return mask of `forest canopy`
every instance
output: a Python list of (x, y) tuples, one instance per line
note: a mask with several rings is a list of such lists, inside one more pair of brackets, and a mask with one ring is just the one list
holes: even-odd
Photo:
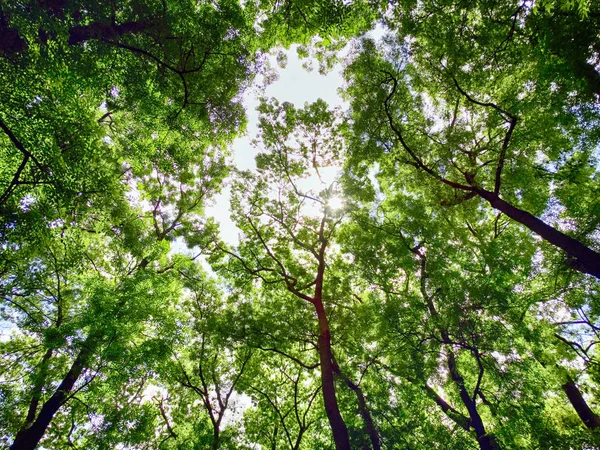
[[(589, 0), (498, 1), (253, 0), (109, 0), (26, 0), (0, 3), (0, 445), (11, 450), (39, 449), (585, 449), (600, 448), (600, 250), (600, 4)], [(259, 83), (268, 84), (292, 47), (324, 73), (342, 66), (344, 107), (320, 100), (300, 106), (264, 95), (259, 99), (257, 132), (249, 137), (257, 155), (254, 169), (235, 166), (231, 145), (247, 132), (244, 96)], [(229, 208), (239, 239), (226, 239), (209, 208), (226, 187), (231, 194)]]

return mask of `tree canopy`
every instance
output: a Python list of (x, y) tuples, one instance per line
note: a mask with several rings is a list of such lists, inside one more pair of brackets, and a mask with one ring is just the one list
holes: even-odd
[[(0, 442), (5, 448), (228, 449), (587, 449), (600, 447), (600, 361), (596, 355), (600, 333), (600, 6), (590, 1), (420, 1), (380, 2), (319, 0), (253, 1), (114, 0), (109, 2), (46, 0), (0, 3)], [(259, 98), (257, 134), (249, 137), (258, 152), (255, 169), (243, 170), (233, 164), (232, 143), (246, 131), (244, 96), (259, 78), (270, 81), (274, 54), (282, 64), (291, 45), (305, 58), (316, 58), (324, 73), (339, 63), (344, 69), (343, 107), (318, 100), (300, 107), (276, 98)], [(224, 236), (207, 208), (227, 186), (237, 239)]]

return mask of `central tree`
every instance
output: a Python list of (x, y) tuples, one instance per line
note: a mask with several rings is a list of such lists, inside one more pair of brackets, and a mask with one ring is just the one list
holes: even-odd
[[(324, 102), (318, 101), (299, 111), (291, 105), (274, 102), (263, 102), (260, 108), (260, 132), (256, 145), (264, 151), (257, 156), (257, 173), (238, 173), (232, 187), (232, 216), (242, 233), (240, 244), (234, 250), (219, 244), (219, 249), (229, 257), (220, 264), (220, 271), (235, 276), (240, 284), (255, 279), (261, 288), (285, 297), (280, 288), (309, 305), (316, 317), (319, 331), (316, 346), (319, 357), (323, 401), (337, 449), (350, 449), (350, 441), (348, 429), (340, 411), (335, 382), (336, 375), (345, 378), (334, 356), (335, 334), (330, 322), (330, 314), (349, 300), (332, 296), (340, 293), (329, 278), (335, 269), (335, 253), (332, 240), (338, 226), (344, 217), (343, 208), (335, 209), (332, 205), (339, 203), (340, 191), (335, 181), (326, 183), (325, 178), (336, 167), (329, 167), (341, 153), (341, 140), (337, 132), (339, 125), (333, 112), (328, 111)], [(374, 448), (379, 448), (379, 440), (365, 403), (361, 405), (361, 413)]]

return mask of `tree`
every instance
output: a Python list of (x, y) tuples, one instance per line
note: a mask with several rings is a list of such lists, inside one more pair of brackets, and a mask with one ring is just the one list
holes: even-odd
[[(259, 145), (264, 145), (267, 151), (257, 156), (258, 174), (239, 174), (233, 188), (234, 196), (232, 202), (235, 220), (245, 235), (236, 251), (221, 245), (217, 247), (228, 256), (220, 271), (238, 274), (243, 281), (249, 277), (260, 281), (261, 286), (285, 287), (289, 294), (278, 294), (295, 297), (313, 306), (319, 331), (316, 348), (319, 356), (323, 402), (332, 431), (336, 448), (350, 448), (348, 429), (341, 413), (336, 392), (334, 378), (342, 373), (334, 357), (332, 347), (332, 330), (330, 324), (326, 275), (328, 271), (328, 251), (337, 226), (343, 218), (342, 212), (334, 210), (328, 202), (336, 195), (335, 185), (325, 188), (319, 192), (303, 191), (300, 183), (309, 176), (309, 169), (323, 183), (321, 173), (340, 151), (336, 135), (336, 126), (333, 113), (327, 110), (324, 102), (319, 101), (299, 111), (289, 104), (265, 103), (261, 105), (261, 132)], [(379, 449), (379, 439), (371, 421), (366, 425), (374, 447)], [(370, 416), (365, 404), (360, 413), (366, 418)]]
[[(314, 403), (321, 389), (312, 372), (307, 375), (304, 368), (285, 357), (272, 355), (263, 359), (263, 370), (249, 382), (248, 393), (252, 395), (256, 403), (256, 408), (245, 412), (245, 422), (250, 440), (275, 448), (281, 447), (295, 450), (308, 447), (302, 443), (308, 441), (309, 445), (314, 445), (317, 436), (309, 433), (322, 416), (314, 413)], [(272, 380), (274, 366), (277, 369)], [(273, 431), (265, 434), (265, 430)]]
[(5, 317), (14, 319), (19, 326), (14, 332), (17, 339), (7, 342), (11, 352), (5, 363), (5, 377), (9, 372), (16, 376), (9, 385), (13, 395), (22, 398), (17, 410), (22, 413), (18, 423), (9, 424), (9, 432), (17, 431), (11, 448), (34, 448), (42, 438), (61, 407), (74, 401), (89, 404), (80, 397), (93, 396), (93, 392), (85, 388), (101, 374), (101, 378), (118, 376), (123, 384), (137, 384), (147, 366), (139, 365), (139, 359), (161, 351), (161, 340), (151, 336), (141, 337), (147, 327), (157, 326), (163, 321), (166, 328), (169, 322), (168, 305), (177, 295), (174, 279), (159, 274), (164, 268), (165, 256), (159, 247), (155, 247), (152, 268), (146, 268), (150, 261), (139, 262), (125, 249), (117, 236), (110, 245), (95, 235), (91, 238), (80, 231), (67, 228), (55, 230), (58, 236), (54, 242), (47, 241), (45, 250), (35, 252), (32, 259), (19, 261), (20, 272), (12, 271), (13, 276), (4, 279), (2, 285), (3, 296), (8, 305), (4, 309)]
[[(598, 177), (599, 7), (586, 0), (564, 2), (406, 1), (394, 4), (356, 1), (200, 2), (123, 0), (97, 4), (60, 0), (0, 5), (0, 320), (0, 436), (10, 448), (293, 448), (585, 449), (598, 446), (599, 249), (600, 210)], [(348, 111), (332, 110), (322, 101), (299, 108), (273, 99), (260, 101), (257, 170), (243, 172), (231, 167), (228, 146), (246, 125), (241, 94), (267, 66), (267, 53), (296, 42), (326, 70), (345, 53)], [(226, 245), (204, 207), (228, 183), (232, 191), (231, 211), (240, 234), (237, 244)], [(376, 18), (383, 33), (364, 35)]]
[(221, 429), (223, 421), (232, 401), (232, 396), (239, 393), (239, 384), (251, 365), (253, 354), (252, 349), (229, 346), (223, 338), (227, 333), (218, 333), (218, 329), (225, 330), (226, 326), (217, 324), (219, 312), (222, 308), (218, 292), (210, 281), (201, 278), (201, 274), (195, 275), (183, 274), (187, 281), (187, 286), (191, 292), (193, 308), (193, 320), (189, 327), (194, 332), (195, 336), (188, 340), (190, 354), (187, 358), (187, 364), (181, 363), (178, 368), (178, 374), (179, 382), (198, 396), (213, 428), (211, 448), (215, 450), (221, 447)]
[[(433, 442), (444, 442), (451, 438), (444, 436), (454, 426), (453, 447), (472, 446), (465, 437), (473, 435), (481, 448), (513, 447), (526, 448), (537, 445), (576, 446), (594, 443), (594, 437), (583, 431), (561, 390), (564, 375), (554, 367), (565, 354), (554, 354), (554, 328), (539, 317), (553, 317), (536, 309), (549, 301), (547, 292), (535, 292), (545, 275), (532, 276), (532, 257), (535, 247), (528, 244), (528, 233), (507, 228), (485, 210), (473, 211), (467, 203), (448, 212), (445, 207), (409, 192), (395, 191), (395, 184), (388, 184), (386, 178), (380, 177), (382, 198), (375, 209), (368, 202), (365, 210), (356, 212), (338, 235), (343, 251), (353, 254), (356, 270), (370, 286), (371, 296), (380, 297), (373, 304), (378, 329), (373, 363), (379, 384), (392, 389), (404, 415), (417, 414), (434, 407), (446, 416), (446, 426), (428, 432)], [(418, 439), (419, 429), (403, 430), (403, 439), (409, 442)], [(568, 417), (568, 424), (552, 424), (549, 417)], [(554, 393), (560, 400), (544, 400), (544, 391)], [(520, 257), (513, 257), (511, 250), (516, 247), (521, 249)], [(429, 421), (437, 416), (434, 410), (428, 414)], [(387, 416), (386, 405), (377, 414)], [(414, 395), (421, 401), (416, 407)]]
[[(6, 314), (37, 347), (35, 352), (12, 348), (10, 371), (33, 364), (26, 396), (29, 405), (20, 425), (8, 431), (17, 434), (12, 448), (33, 448), (41, 439), (63, 404), (82, 399), (74, 394), (101, 374), (110, 378), (104, 355), (113, 364), (128, 352), (127, 345), (135, 345), (149, 317), (162, 317), (154, 308), (160, 300), (164, 306), (177, 297), (176, 280), (166, 273), (183, 261), (167, 256), (169, 240), (194, 232), (194, 244), (201, 242), (203, 225), (200, 215), (205, 201), (219, 186), (226, 170), (219, 150), (243, 125), (243, 109), (232, 100), (249, 79), (254, 49), (252, 21), (237, 4), (197, 7), (176, 2), (150, 5), (127, 1), (119, 5), (83, 5), (71, 2), (2, 5), (0, 26), (11, 38), (2, 46), (3, 110), (0, 116), (3, 187), (0, 199), (2, 240), (8, 251), (3, 255), (2, 284)], [(135, 306), (147, 295), (146, 309)], [(143, 197), (137, 207), (130, 206), (137, 196)], [(138, 372), (130, 372), (132, 378), (143, 376)], [(43, 241), (48, 251), (38, 248)], [(127, 308), (140, 313), (137, 318)]]
[[(205, 226), (201, 214), (204, 203), (218, 187), (227, 170), (217, 154), (201, 163), (170, 168), (166, 160), (157, 161), (154, 168), (138, 181), (138, 196), (148, 198), (145, 212), (116, 196), (114, 208), (108, 211), (68, 211), (43, 231), (48, 250), (40, 249), (28, 229), (19, 227), (12, 231), (14, 250), (5, 260), (7, 270), (2, 283), (5, 301), (10, 305), (4, 312), (19, 325), (19, 332), (31, 338), (45, 352), (31, 376), (30, 402), (26, 417), (16, 434), (12, 448), (34, 448), (42, 438), (61, 407), (73, 398), (75, 392), (93, 381), (99, 373), (109, 377), (103, 369), (106, 364), (105, 355), (114, 363), (128, 354), (127, 346), (134, 344), (148, 333), (146, 327), (152, 328), (164, 321), (164, 341), (168, 342), (175, 330), (168, 305), (178, 299), (181, 287), (177, 277), (171, 276), (172, 269), (187, 264), (188, 257), (168, 256), (170, 240), (193, 232), (195, 244), (201, 244)], [(159, 352), (152, 355), (156, 359), (162, 358), (166, 343), (153, 347)], [(32, 209), (21, 214), (26, 220), (37, 213)], [(28, 354), (37, 360), (39, 351)], [(48, 376), (50, 369), (59, 382)], [(133, 370), (131, 377), (142, 376)], [(161, 166), (171, 170), (162, 173)], [(27, 358), (20, 363), (29, 364)]]
[(251, 78), (254, 32), (250, 29), (252, 21), (236, 4), (223, 4), (219, 9), (207, 4), (200, 8), (178, 2), (151, 5), (132, 2), (82, 7), (79, 3), (66, 1), (59, 4), (2, 5), (2, 22), (19, 35), (12, 48), (4, 49), (6, 55), (2, 59), (3, 111), (0, 120), (2, 132), (2, 179), (7, 181), (0, 197), (4, 227), (14, 223), (21, 202), (26, 201), (50, 222), (54, 219), (53, 209), (97, 202), (96, 208), (102, 208), (101, 195), (116, 189), (123, 189), (123, 176), (149, 164), (157, 145), (140, 145), (140, 141), (147, 143), (152, 135), (174, 135), (194, 141), (193, 149), (174, 137), (162, 150), (179, 165), (192, 158), (200, 162), (206, 148), (229, 141), (243, 123), (243, 109), (233, 99)]
[[(362, 50), (347, 72), (351, 85), (348, 93), (354, 98), (355, 128), (359, 139), (351, 151), (354, 166), (365, 160), (382, 162), (383, 157), (410, 166), (444, 185), (447, 193), (443, 201), (450, 205), (478, 197), (552, 244), (566, 252), (571, 268), (599, 277), (600, 258), (595, 242), (586, 223), (579, 224), (578, 212), (566, 209), (562, 218), (578, 223), (575, 233), (564, 232), (538, 218), (551, 201), (555, 209), (562, 202), (561, 188), (550, 198), (550, 182), (577, 176), (593, 192), (598, 181), (583, 174), (591, 169), (590, 160), (598, 135), (589, 125), (597, 120), (593, 112), (593, 102), (579, 97), (575, 107), (572, 80), (540, 75), (534, 82), (539, 55), (531, 55), (531, 49), (516, 38), (512, 42), (512, 31), (504, 42), (498, 38), (505, 23), (496, 24), (495, 18), (506, 14), (506, 9), (490, 10), (476, 8), (458, 8), (454, 13), (432, 13), (434, 20), (424, 24), (416, 13), (391, 22), (392, 29), (399, 32), (381, 50), (386, 53), (379, 57), (372, 42), (365, 41)], [(480, 49), (459, 38), (442, 44), (439, 39), (451, 25), (460, 20), (464, 20), (460, 33), (473, 32), (477, 38), (490, 41)], [(594, 208), (585, 194), (580, 200)], [(513, 29), (518, 18), (519, 10), (514, 16)], [(480, 25), (483, 32), (470, 31)]]
[[(458, 7), (453, 11), (432, 9), (432, 5), (423, 4), (422, 9), (390, 17), (389, 24), (393, 34), (377, 49), (373, 43), (365, 40), (347, 70), (352, 100), (353, 134), (350, 138), (348, 169), (355, 177), (365, 178), (369, 164), (375, 163), (386, 195), (406, 189), (428, 202), (469, 212), (463, 220), (471, 231), (481, 212), (465, 205), (480, 198), (498, 210), (494, 234), (502, 232), (501, 218), (505, 215), (527, 227), (548, 243), (565, 251), (569, 258), (561, 262), (546, 244), (538, 246), (533, 271), (553, 271), (557, 283), (573, 289), (580, 283), (594, 290), (595, 280), (580, 280), (565, 270), (565, 265), (598, 278), (597, 221), (595, 202), (588, 196), (596, 190), (597, 178), (593, 165), (596, 140), (594, 102), (582, 87), (582, 78), (567, 76), (558, 69), (564, 62), (541, 56), (538, 48), (521, 37), (541, 38), (540, 21), (553, 20), (547, 16), (542, 17), (522, 6), (509, 15), (509, 10), (476, 4)], [(586, 405), (575, 384), (562, 375), (562, 389), (574, 391), (568, 397), (586, 424), (593, 424), (595, 415)], [(583, 304), (594, 310), (595, 295), (577, 299), (564, 305), (570, 309)], [(421, 21), (421, 13), (431, 15), (431, 20)], [(471, 40), (461, 38), (464, 32), (475, 37)], [(430, 182), (418, 177), (418, 173), (426, 175)], [(551, 73), (545, 72), (550, 64), (555, 68)], [(544, 342), (553, 347), (553, 338)], [(458, 38), (453, 37), (458, 26)]]

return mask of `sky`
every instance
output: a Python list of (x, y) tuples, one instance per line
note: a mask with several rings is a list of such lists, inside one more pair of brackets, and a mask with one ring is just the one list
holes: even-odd
[[(299, 108), (303, 107), (306, 102), (311, 103), (320, 98), (327, 102), (331, 108), (344, 105), (338, 90), (343, 86), (342, 68), (341, 64), (336, 65), (332, 71), (325, 75), (320, 74), (317, 69), (309, 71), (302, 67), (303, 61), (298, 58), (296, 48), (292, 48), (285, 52), (287, 56), (287, 66), (283, 69), (278, 67), (275, 61), (275, 57), (271, 57), (271, 64), (277, 71), (280, 77), (262, 93), (258, 87), (262, 80), (258, 79), (256, 84), (245, 93), (244, 102), (248, 118), (248, 124), (245, 134), (235, 140), (232, 146), (233, 163), (240, 169), (255, 169), (254, 161), (257, 151), (250, 143), (257, 133), (258, 117), (256, 110), (259, 96), (274, 97), (281, 103), (288, 102)], [(230, 217), (230, 189), (226, 187), (220, 194), (216, 196), (213, 205), (206, 208), (206, 215), (214, 217), (220, 225), (221, 236), (224, 241), (230, 244), (238, 244), (238, 232)]]

